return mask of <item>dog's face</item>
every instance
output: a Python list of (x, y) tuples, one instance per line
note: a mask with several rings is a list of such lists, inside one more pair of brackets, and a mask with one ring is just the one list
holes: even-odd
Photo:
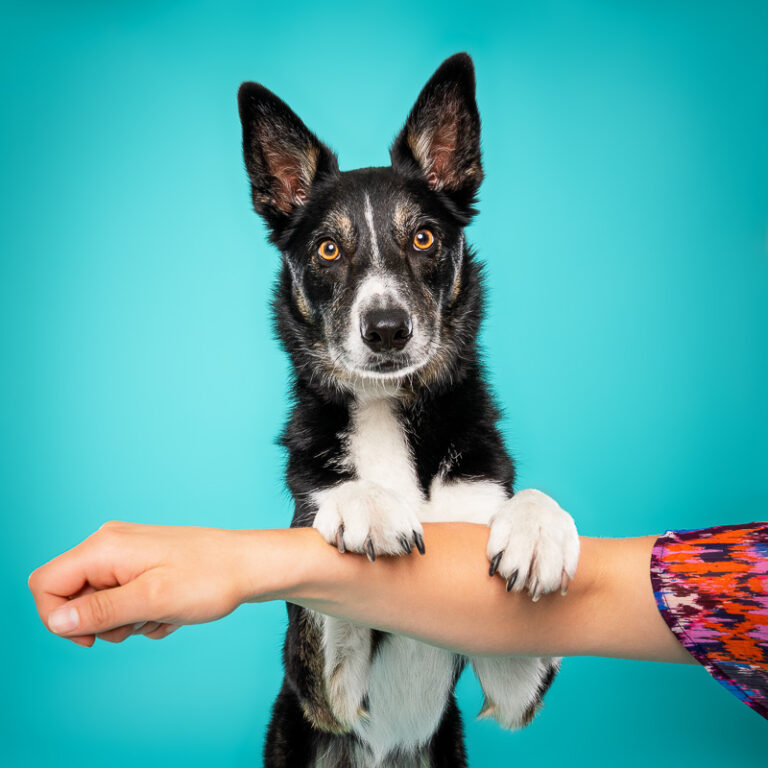
[(288, 281), (289, 327), (282, 329), (318, 372), (338, 385), (352, 390), (366, 383), (398, 382), (413, 376), (425, 382), (438, 376), (460, 345), (462, 329), (455, 310), (466, 281), (466, 251), (462, 229), (474, 213), (472, 205), (482, 177), (479, 143), (480, 128), (474, 93), (474, 71), (469, 57), (461, 53), (445, 61), (425, 87), (391, 150), (392, 167), (340, 172), (335, 155), (315, 137), (282, 101), (258, 84), (244, 83), (239, 94), (246, 166), (250, 177), (254, 207), (265, 219), (284, 258), (284, 282)]

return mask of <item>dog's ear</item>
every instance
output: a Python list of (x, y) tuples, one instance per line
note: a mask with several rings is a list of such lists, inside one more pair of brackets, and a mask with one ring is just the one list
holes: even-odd
[(421, 92), (402, 130), (391, 148), (392, 165), (395, 169), (408, 175), (418, 175), (425, 179), (431, 188), (450, 197), (462, 214), (468, 218), (474, 213), (472, 206), (483, 176), (480, 147), (480, 121), (475, 98), (475, 80), (472, 59), (465, 53), (459, 53), (444, 61)]
[(289, 106), (270, 91), (257, 83), (247, 82), (241, 85), (238, 94), (238, 104), (243, 133), (243, 149), (246, 169), (250, 178), (253, 204), (256, 211), (262, 215), (272, 230), (272, 238), (276, 240), (294, 212), (306, 202), (314, 185), (325, 176), (338, 174), (337, 156), (311, 133)]

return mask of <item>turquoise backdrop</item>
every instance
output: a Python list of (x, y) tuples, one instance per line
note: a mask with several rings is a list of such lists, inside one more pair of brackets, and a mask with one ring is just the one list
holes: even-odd
[[(340, 154), (342, 168), (386, 164), (388, 147), (423, 84), (445, 56), (466, 49), (476, 61), (487, 176), (470, 238), (487, 264), (491, 299), (483, 340), (522, 484), (553, 493), (587, 535), (622, 536), (768, 518), (768, 5), (763, 2), (343, 2), (26, 2), (1, 3), (0, 323), (0, 503), (4, 592), (0, 716), (0, 764), (7, 766), (257, 766), (270, 706), (280, 681), (284, 606), (247, 606), (219, 623), (182, 630), (159, 644), (142, 639), (85, 650), (49, 635), (38, 621), (25, 581), (31, 569), (81, 540), (107, 519), (233, 527), (283, 527), (291, 517), (276, 437), (286, 413), (286, 364), (272, 336), (267, 304), (278, 259), (248, 201), (235, 96), (241, 80), (257, 79), (276, 91)], [(479, 688), (468, 675), (459, 684), (472, 766), (745, 766), (765, 763), (767, 725), (696, 667), (568, 658), (539, 718), (525, 731), (510, 734), (472, 717), (481, 705)]]

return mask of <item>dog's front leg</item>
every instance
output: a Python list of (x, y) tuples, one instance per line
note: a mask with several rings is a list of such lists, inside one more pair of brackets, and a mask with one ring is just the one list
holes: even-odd
[(398, 555), (411, 553), (412, 545), (424, 554), (423, 529), (418, 516), (419, 510), (392, 491), (376, 483), (360, 479), (347, 481), (314, 494), (317, 510), (313, 525), (331, 545), (337, 546), (340, 552), (349, 551), (366, 555), (373, 562), (378, 554)]
[(560, 659), (549, 657), (473, 657), (470, 663), (479, 681), (484, 694), (483, 706), (477, 719), (492, 719), (505, 729), (514, 730), (524, 727), (530, 723), (541, 705), (543, 697), (551, 684), (560, 666)]
[(332, 712), (344, 731), (349, 731), (360, 718), (365, 718), (368, 714), (365, 704), (365, 699), (368, 693), (371, 661), (372, 657), (372, 630), (334, 617), (317, 615), (322, 624), (324, 667), (324, 676), (327, 700)]
[(543, 594), (559, 590), (565, 593), (569, 582), (575, 575), (580, 548), (578, 534), (573, 518), (550, 497), (540, 491), (529, 489), (517, 493), (498, 508), (491, 518), (487, 551), (491, 575), (498, 574), (505, 579), (508, 591), (526, 590), (535, 602)]
[[(543, 594), (559, 590), (565, 593), (569, 582), (575, 574), (579, 553), (579, 539), (574, 520), (552, 498), (538, 491), (530, 489), (520, 491), (501, 505), (490, 518), (490, 533), (487, 548), (491, 575), (499, 574), (506, 582), (507, 590), (527, 591), (535, 602)], [(527, 725), (533, 718), (559, 667), (560, 659), (547, 657), (472, 658), (472, 665), (485, 695), (485, 702), (479, 717), (494, 718), (503, 728), (514, 729)]]
[[(378, 554), (397, 555), (411, 553), (411, 543), (424, 553), (423, 530), (417, 516), (417, 510), (411, 508), (395, 494), (379, 485), (365, 480), (351, 480), (319, 492), (314, 496), (317, 507), (313, 525), (329, 543), (337, 547), (342, 552), (349, 551), (366, 555), (373, 562)], [(365, 699), (368, 689), (373, 646), (371, 630), (336, 618), (324, 616), (323, 620), (324, 674), (328, 701), (335, 716), (342, 725), (349, 728), (360, 718), (366, 716)]]

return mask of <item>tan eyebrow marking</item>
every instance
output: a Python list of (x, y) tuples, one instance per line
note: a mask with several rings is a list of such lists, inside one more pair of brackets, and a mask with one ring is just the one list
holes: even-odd
[(393, 221), (396, 236), (399, 241), (403, 242), (410, 238), (411, 232), (419, 215), (420, 209), (413, 202), (406, 200), (401, 200), (396, 204)]
[(339, 232), (342, 238), (346, 241), (351, 241), (354, 236), (354, 229), (351, 217), (345, 210), (339, 209), (335, 209), (330, 211), (327, 217), (328, 224), (334, 229)]
[(348, 254), (353, 253), (356, 247), (357, 231), (352, 218), (345, 207), (338, 205), (326, 213), (321, 224), (315, 231), (315, 236), (330, 237), (336, 240), (342, 251)]

